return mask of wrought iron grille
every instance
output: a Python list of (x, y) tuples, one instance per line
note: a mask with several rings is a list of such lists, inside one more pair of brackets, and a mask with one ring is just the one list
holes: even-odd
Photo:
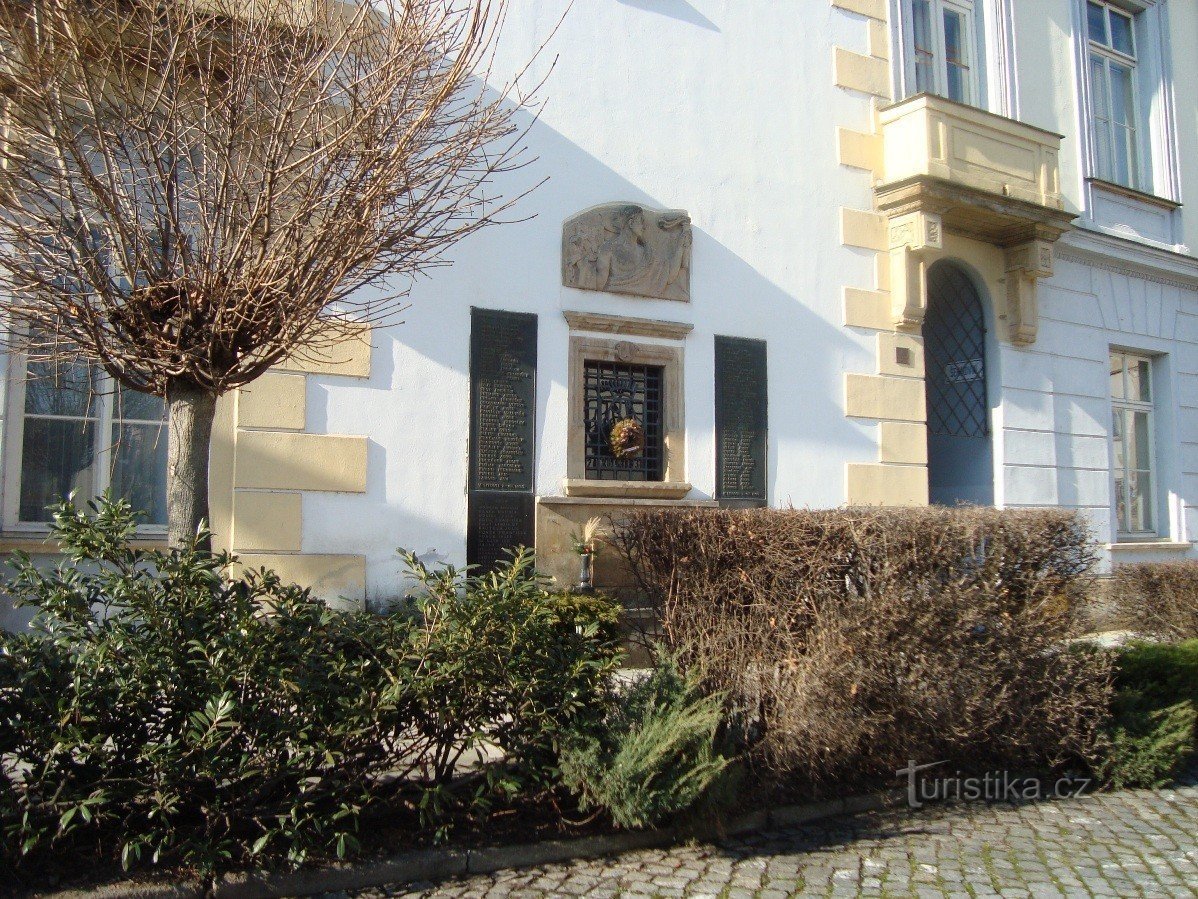
[[(659, 481), (663, 479), (664, 460), (663, 443), (663, 368), (655, 366), (588, 361), (584, 365), (585, 478), (592, 479), (639, 481)], [(617, 457), (612, 450), (610, 437), (613, 425), (629, 417), (639, 423), (644, 432), (644, 448), (639, 454), (629, 457)]]
[(976, 288), (966, 275), (954, 266), (941, 264), (932, 268), (928, 278), (928, 306), (923, 327), (927, 386), (927, 420), (930, 433), (947, 436), (980, 438), (989, 435), (989, 424), (985, 364), (985, 324), (982, 304)]

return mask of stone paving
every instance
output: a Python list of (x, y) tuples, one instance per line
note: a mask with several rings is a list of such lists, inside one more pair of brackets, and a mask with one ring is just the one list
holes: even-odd
[(963, 804), (849, 816), (789, 829), (730, 839), (719, 845), (693, 845), (498, 873), (442, 883), (397, 885), (355, 894), (366, 899), (385, 896), (456, 897), (541, 897), (578, 896), (626, 899), (660, 897), (698, 897), (780, 899), (790, 896), (959, 897), (1069, 897), (1198, 896), (1198, 782), (1160, 791), (1130, 791), (1027, 804)]

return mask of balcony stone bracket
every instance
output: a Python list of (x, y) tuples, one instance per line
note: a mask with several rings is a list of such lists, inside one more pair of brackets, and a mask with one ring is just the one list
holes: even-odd
[(991, 298), (997, 302), (1005, 302), (1007, 338), (1017, 346), (1035, 343), (1038, 324), (1037, 280), (1053, 275), (1053, 244), (1069, 228), (1072, 217), (1068, 212), (947, 182), (928, 176), (920, 176), (901, 183), (880, 185), (875, 191), (878, 210), (887, 218), (892, 319), (897, 331), (920, 332), (927, 306), (927, 274), (933, 264), (950, 256), (945, 247), (945, 234), (953, 234), (997, 247), (1002, 251), (1005, 276), (1005, 296)]
[[(949, 255), (944, 242), (950, 236), (954, 259), (962, 252), (974, 254), (959, 261), (993, 274), (988, 283), (993, 303), (1006, 307), (1007, 337), (1016, 345), (1035, 342), (1037, 327), (1037, 280), (1052, 275), (1053, 243), (1070, 227), (1074, 216), (1065, 210), (1060, 190), (1059, 155), (1062, 136), (1024, 123), (923, 92), (879, 111), (883, 143), (884, 175), (875, 189), (876, 209), (888, 222), (890, 279), (894, 328), (919, 331), (927, 304), (927, 268)], [(958, 237), (984, 245), (971, 248)]]

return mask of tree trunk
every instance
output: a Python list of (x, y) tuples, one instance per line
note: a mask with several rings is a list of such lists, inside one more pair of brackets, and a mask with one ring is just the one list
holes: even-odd
[[(168, 540), (170, 548), (181, 548), (194, 542), (198, 529), (209, 527), (209, 456), (216, 401), (215, 395), (192, 384), (178, 383), (169, 386), (166, 393), (169, 435), (168, 444), (167, 479)], [(211, 539), (206, 537), (198, 546), (205, 551), (211, 550)]]

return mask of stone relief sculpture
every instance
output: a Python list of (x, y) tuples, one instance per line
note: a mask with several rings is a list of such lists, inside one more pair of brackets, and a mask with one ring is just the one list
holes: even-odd
[(632, 203), (613, 203), (597, 206), (579, 213), (564, 222), (562, 241), (562, 276), (564, 286), (686, 302), (690, 299), (690, 263), (692, 236), (689, 214), (682, 210), (656, 210)]

